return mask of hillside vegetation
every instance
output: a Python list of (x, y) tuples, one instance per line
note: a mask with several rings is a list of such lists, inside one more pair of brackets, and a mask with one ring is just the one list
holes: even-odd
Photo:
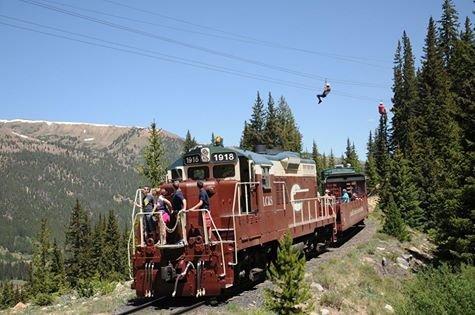
[[(67, 220), (77, 198), (95, 221), (100, 213), (104, 214), (113, 208), (119, 216), (121, 225), (128, 223), (128, 214), (136, 188), (144, 182), (136, 170), (136, 166), (140, 161), (141, 153), (147, 141), (147, 130), (143, 128), (43, 122), (12, 121), (0, 123), (0, 196), (0, 245), (11, 251), (31, 252), (31, 239), (38, 231), (41, 219), (47, 217), (51, 225), (53, 237), (62, 243)], [(171, 161), (179, 155), (182, 149), (182, 138), (162, 130), (167, 160)]]

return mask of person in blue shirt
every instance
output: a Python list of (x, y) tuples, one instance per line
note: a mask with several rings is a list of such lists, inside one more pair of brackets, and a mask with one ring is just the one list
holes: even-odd
[(210, 210), (209, 196), (205, 188), (204, 187), (204, 183), (200, 180), (196, 182), (199, 189), (199, 202), (189, 210), (200, 209), (206, 209), (208, 210), (205, 215), (205, 221), (209, 231), (208, 230), (208, 235), (209, 239), (211, 236), (211, 232), (212, 224), (210, 214)]
[(172, 196), (172, 206), (173, 212), (178, 212), (181, 210), (185, 210), (187, 204), (182, 191), (179, 186), (179, 181), (175, 180), (173, 183), (174, 192)]
[(341, 198), (343, 204), (344, 203), (349, 203), (350, 201), (350, 197), (346, 189), (343, 189), (343, 194)]
[[(176, 215), (182, 210), (186, 210), (187, 204), (187, 202), (179, 185), (179, 181), (175, 180), (173, 183), (174, 192), (172, 196), (172, 221), (173, 219), (172, 225), (176, 223), (176, 220), (181, 219)], [(183, 239), (183, 233), (178, 230), (177, 234), (172, 236), (174, 237), (178, 237), (182, 239)], [(184, 221), (186, 215), (184, 212), (181, 217)]]

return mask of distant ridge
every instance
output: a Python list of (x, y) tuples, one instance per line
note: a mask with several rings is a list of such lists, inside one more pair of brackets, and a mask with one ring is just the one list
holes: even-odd
[[(38, 120), (22, 119), (11, 119), (10, 120), (4, 119), (0, 119), (0, 123), (6, 123), (4, 124), (15, 123), (40, 124), (45, 124), (49, 126), (56, 125), (75, 125), (79, 126), (83, 125), (86, 126), (103, 127), (126, 128), (133, 128), (141, 130), (145, 130), (149, 127), (137, 126), (128, 126), (109, 124), (103, 124), (84, 122), (66, 122), (58, 121)], [(162, 130), (166, 136), (176, 138), (182, 138), (174, 133), (162, 129)]]

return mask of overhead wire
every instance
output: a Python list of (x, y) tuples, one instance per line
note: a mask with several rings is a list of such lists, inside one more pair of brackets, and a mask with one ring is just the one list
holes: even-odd
[[(101, 42), (107, 44), (103, 44), (75, 38), (68, 36), (43, 31), (0, 21), (0, 24), (36, 33), (89, 45), (105, 48), (127, 53), (174, 63), (180, 64), (212, 71), (224, 73), (236, 76), (258, 80), (262, 81), (291, 87), (301, 89), (313, 91), (313, 87), (301, 83), (278, 79), (270, 77), (247, 72), (240, 71), (235, 69), (209, 64), (189, 59), (175, 57), (170, 55), (164, 54), (156, 51), (143, 49), (136, 47), (103, 39), (96, 37), (74, 32), (67, 31), (62, 29), (41, 24), (21, 19), (0, 14), (0, 17), (5, 18), (56, 31), (75, 36), (79, 36)], [(356, 96), (345, 93), (341, 94), (336, 90), (335, 94), (345, 97), (362, 100), (375, 101), (375, 99), (364, 96)], [(122, 46), (126, 48), (119, 48), (110, 45)]]
[[(327, 79), (327, 77), (306, 73), (280, 66), (273, 65), (258, 61), (211, 49), (197, 45), (187, 43), (175, 39), (141, 30), (122, 25), (75, 12), (33, 0), (17, 0), (25, 3), (30, 4), (50, 10), (76, 17), (121, 30), (148, 37), (174, 44), (193, 49), (216, 55), (230, 59), (236, 60), (247, 63), (256, 65), (270, 69), (287, 73), (307, 78), (320, 80)], [(386, 86), (374, 83), (362, 82), (346, 80), (340, 80), (332, 78), (331, 81), (344, 85), (365, 86), (375, 88), (386, 88)]]
[(41, 0), (41, 1), (67, 7), (73, 8), (79, 10), (116, 18), (138, 23), (141, 23), (168, 29), (211, 37), (228, 40), (236, 41), (244, 43), (263, 46), (273, 48), (296, 51), (303, 53), (318, 55), (342, 61), (351, 62), (378, 68), (391, 69), (390, 67), (380, 65), (368, 62), (366, 58), (355, 57), (322, 52), (301, 48), (289, 46), (278, 43), (256, 39), (252, 37), (245, 36), (204, 26), (179, 19), (177, 19), (158, 13), (152, 12), (113, 1), (103, 0), (106, 2), (138, 11), (147, 13), (188, 24), (193, 26), (211, 30), (225, 34), (221, 35), (200, 31), (193, 29), (186, 29), (133, 18), (105, 12), (97, 10), (89, 9), (52, 0)]

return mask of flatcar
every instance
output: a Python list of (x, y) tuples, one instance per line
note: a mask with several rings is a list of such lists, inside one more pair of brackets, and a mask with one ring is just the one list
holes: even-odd
[[(132, 231), (129, 251), (131, 266), (132, 285), (138, 297), (183, 296), (193, 297), (206, 296), (218, 296), (231, 287), (254, 281), (264, 276), (269, 263), (276, 257), (278, 242), (287, 231), (292, 235), (295, 245), (310, 253), (318, 251), (320, 247), (337, 240), (338, 233), (361, 218), (360, 213), (361, 206), (368, 211), (364, 187), (364, 176), (342, 173), (337, 177), (337, 173), (326, 172), (325, 185), (334, 193), (322, 196), (317, 193), (317, 181), (315, 161), (301, 157), (298, 153), (291, 152), (251, 151), (217, 145), (197, 146), (185, 154), (168, 168), (167, 181), (159, 188), (169, 200), (174, 192), (172, 181), (179, 180), (179, 186), (189, 206), (197, 204), (199, 193), (196, 181), (202, 181), (209, 195), (209, 209), (185, 209), (173, 212), (167, 225), (159, 218), (155, 233), (146, 233), (144, 218), (147, 214), (143, 209), (144, 194), (141, 189), (137, 190), (132, 215)], [(340, 187), (354, 184), (355, 199), (345, 205), (339, 201)], [(160, 239), (158, 228), (166, 228), (166, 242)]]

